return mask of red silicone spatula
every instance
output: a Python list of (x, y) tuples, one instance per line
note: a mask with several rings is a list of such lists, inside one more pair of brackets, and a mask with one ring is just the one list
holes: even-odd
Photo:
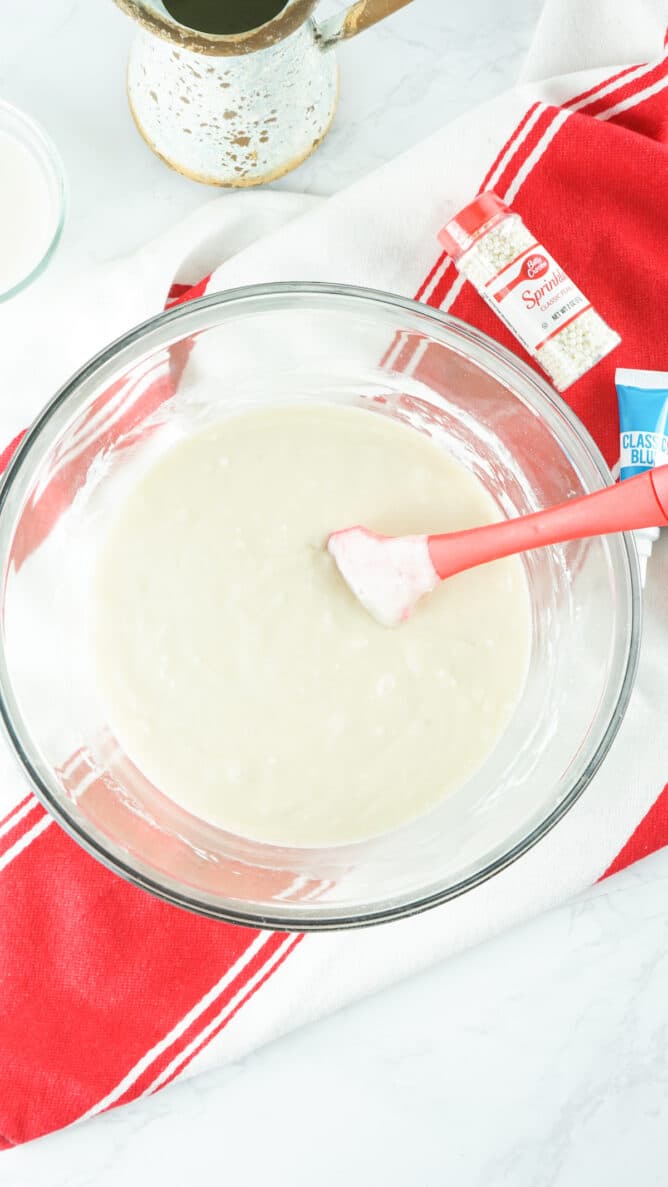
[(382, 625), (396, 625), (409, 617), (418, 599), (437, 585), (439, 581), (476, 566), (532, 549), (582, 538), (644, 528), (668, 525), (668, 464), (618, 484), (533, 514), (459, 532), (427, 536), (385, 537), (358, 526), (334, 532), (329, 538), (327, 546), (346, 582), (362, 604)]

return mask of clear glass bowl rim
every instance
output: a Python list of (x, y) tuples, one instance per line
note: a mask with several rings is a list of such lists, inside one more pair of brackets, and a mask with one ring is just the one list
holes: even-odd
[(64, 168), (59, 152), (50, 137), (38, 122), (19, 108), (5, 101), (0, 99), (0, 131), (4, 129), (6, 117), (21, 128), (24, 138), (21, 143), (33, 153), (36, 145), (42, 161), (49, 167), (58, 197), (58, 205), (54, 221), (54, 227), (49, 242), (40, 258), (28, 274), (7, 290), (0, 290), (0, 304), (16, 296), (30, 285), (44, 272), (55, 253), (63, 233), (67, 209), (67, 191)]
[[(168, 882), (163, 882), (136, 867), (90, 833), (68, 811), (68, 804), (40, 773), (37, 755), (20, 723), (21, 718), (11, 690), (3, 638), (0, 632), (0, 722), (34, 793), (57, 823), (93, 857), (125, 880), (167, 902), (208, 917), (243, 926), (285, 931), (324, 931), (366, 926), (417, 914), (459, 896), (480, 885), (516, 861), (546, 835), (579, 799), (603, 762), (621, 725), (632, 691), (638, 662), (641, 631), (641, 592), (637, 550), (631, 533), (621, 535), (630, 587), (630, 620), (624, 657), (618, 671), (619, 695), (607, 722), (600, 726), (585, 769), (556, 807), (519, 842), (471, 876), (451, 886), (365, 909), (351, 909), (339, 914), (321, 906), (318, 915), (302, 914), (285, 903), (264, 913), (239, 908), (233, 900), (222, 900), (215, 905)], [(337, 297), (406, 312), (438, 330), (440, 340), (455, 347), (463, 341), (494, 365), (494, 376), (504, 382), (518, 376), (526, 388), (527, 380), (538, 396), (564, 418), (585, 448), (604, 485), (613, 478), (593, 438), (577, 416), (545, 380), (504, 347), (461, 320), (413, 300), (379, 290), (339, 283), (277, 282), (225, 290), (184, 303), (141, 322), (95, 355), (62, 386), (27, 430), (9, 464), (0, 487), (0, 565), (4, 568), (6, 549), (5, 510), (8, 497), (20, 479), (26, 487), (32, 475), (31, 457), (45, 427), (66, 404), (74, 413), (87, 399), (87, 385), (99, 380), (107, 370), (117, 370), (121, 360), (132, 366), (135, 346), (144, 355), (175, 339), (171, 332), (182, 322), (183, 329), (177, 338), (208, 327), (186, 324), (198, 321), (198, 315), (213, 309), (278, 298)]]

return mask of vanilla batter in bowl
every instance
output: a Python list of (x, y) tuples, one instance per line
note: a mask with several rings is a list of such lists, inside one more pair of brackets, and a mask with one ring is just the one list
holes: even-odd
[(531, 610), (522, 561), (512, 557), (446, 581), (418, 606), (410, 621), (393, 630), (376, 624), (345, 586), (324, 546), (331, 530), (358, 523), (388, 535), (448, 531), (498, 520), (496, 504), (473, 475), (423, 434), (369, 410), (322, 405), (249, 411), (182, 440), (147, 471), (123, 503), (102, 546), (94, 583), (93, 644), (98, 690), (108, 723), (123, 750), (159, 789), (192, 813), (236, 834), (277, 845), (318, 846), (356, 841), (394, 828), (425, 812), (480, 767), (506, 728), (523, 687), (530, 649)]

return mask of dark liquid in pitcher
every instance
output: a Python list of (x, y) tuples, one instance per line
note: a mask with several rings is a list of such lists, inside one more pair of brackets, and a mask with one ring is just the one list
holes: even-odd
[(183, 25), (199, 32), (222, 35), (229, 35), (243, 33), (255, 29), (271, 20), (287, 6), (287, 0), (163, 0), (164, 6), (173, 19)]

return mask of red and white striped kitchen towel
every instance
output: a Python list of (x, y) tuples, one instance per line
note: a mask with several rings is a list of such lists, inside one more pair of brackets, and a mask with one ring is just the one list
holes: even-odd
[[(513, 204), (624, 340), (618, 349), (566, 394), (612, 463), (616, 458), (615, 366), (667, 368), (668, 264), (664, 229), (668, 212), (668, 71), (659, 0), (550, 0), (520, 87), (448, 127), (327, 203), (275, 192), (218, 198), (167, 237), (60, 295), (56, 334), (44, 335), (45, 322), (29, 294), (7, 308), (0, 321), (0, 427), (9, 439), (83, 356), (164, 303), (174, 280), (172, 299), (215, 289), (271, 279), (315, 278), (360, 283), (408, 294), (465, 318), (515, 350), (519, 349), (437, 249), (436, 232), (446, 219), (481, 189), (492, 188)], [(245, 930), (191, 916), (134, 889), (97, 864), (54, 824), (23, 785), (3, 743), (0, 755), (0, 1147), (13, 1145), (151, 1092), (179, 1078), (231, 1059), (281, 1032), (426, 965), (589, 886), (598, 879), (668, 843), (668, 756), (664, 740), (668, 697), (668, 550), (664, 539), (652, 559), (646, 599), (645, 637), (636, 692), (611, 754), (582, 799), (541, 844), (490, 883), (425, 915), (363, 932), (299, 936)], [(419, 367), (411, 341), (396, 347), (400, 364)]]

